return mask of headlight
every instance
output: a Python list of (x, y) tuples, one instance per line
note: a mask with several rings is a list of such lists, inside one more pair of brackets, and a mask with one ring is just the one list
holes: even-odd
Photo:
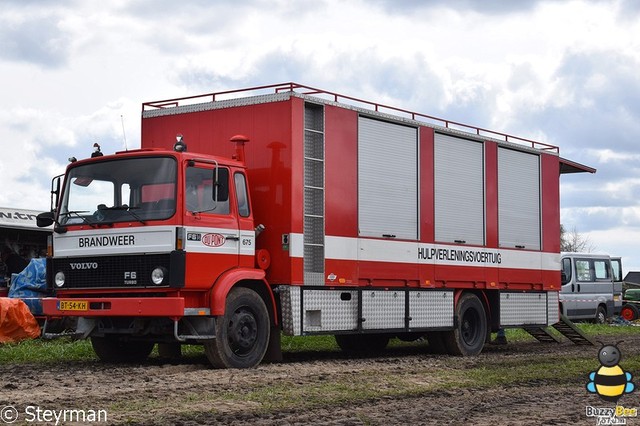
[(57, 287), (62, 287), (65, 283), (65, 276), (63, 272), (62, 271), (58, 271), (60, 272), (57, 272), (54, 278), (54, 282)]
[(163, 267), (157, 267), (152, 271), (151, 278), (152, 282), (156, 285), (158, 285), (163, 284), (168, 274), (168, 271)]

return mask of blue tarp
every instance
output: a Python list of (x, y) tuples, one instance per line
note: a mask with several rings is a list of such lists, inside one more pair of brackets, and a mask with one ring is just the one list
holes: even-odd
[(42, 315), (42, 305), (41, 298), (47, 296), (46, 279), (46, 259), (42, 258), (33, 258), (28, 265), (22, 272), (12, 275), (11, 284), (8, 294), (9, 298), (19, 298), (28, 306), (33, 315)]

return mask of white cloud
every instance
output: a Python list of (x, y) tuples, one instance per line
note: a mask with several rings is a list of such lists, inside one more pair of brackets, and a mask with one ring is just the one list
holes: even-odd
[(271, 1), (143, 0), (132, 2), (121, 0), (100, 3), (75, 0), (48, 2), (6, 0), (0, 13), (0, 73), (3, 77), (3, 95), (0, 99), (0, 171), (5, 179), (0, 204), (17, 207), (48, 206), (48, 180), (63, 170), (67, 157), (88, 155), (92, 143), (99, 140), (105, 153), (123, 149), (122, 115), (129, 148), (140, 146), (140, 102), (291, 80), (357, 97), (559, 145), (563, 156), (599, 168), (596, 175), (562, 176), (562, 219), (582, 232), (601, 232), (635, 226), (640, 196), (639, 138), (640, 124), (640, 8), (630, 0), (569, 1), (533, 0), (515, 2), (458, 0), (436, 1)]
[(614, 256), (622, 256), (623, 270), (625, 274), (630, 271), (640, 271), (640, 255), (637, 254), (637, 245), (640, 238), (640, 227), (615, 227), (605, 230), (588, 232), (583, 234), (591, 242), (597, 247), (596, 251)]

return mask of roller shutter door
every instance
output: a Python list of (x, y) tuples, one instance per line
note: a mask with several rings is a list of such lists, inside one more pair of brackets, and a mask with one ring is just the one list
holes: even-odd
[(498, 154), (499, 227), (499, 242), (501, 247), (513, 247), (540, 250), (540, 176), (539, 155), (499, 147)]
[(372, 119), (360, 116), (358, 132), (358, 201), (359, 235), (372, 237), (393, 236), (399, 239), (418, 239), (418, 133), (416, 128)]
[(435, 138), (434, 181), (435, 185), (435, 236), (437, 242), (453, 242), (484, 246), (484, 160), (482, 143), (436, 133)]

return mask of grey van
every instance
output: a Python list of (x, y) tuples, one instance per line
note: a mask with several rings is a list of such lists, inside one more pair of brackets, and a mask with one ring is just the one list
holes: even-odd
[(584, 253), (562, 253), (561, 261), (562, 287), (559, 296), (561, 312), (571, 320), (591, 320), (597, 323), (605, 323), (606, 319), (614, 315), (616, 308), (614, 301), (614, 283), (611, 259), (608, 255)]

